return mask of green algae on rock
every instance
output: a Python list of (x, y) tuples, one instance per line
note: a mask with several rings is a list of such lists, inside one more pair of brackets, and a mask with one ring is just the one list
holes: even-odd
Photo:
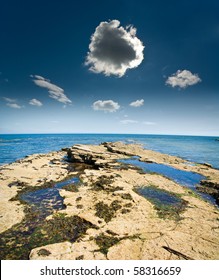
[[(219, 171), (208, 166), (191, 164), (185, 160), (151, 151), (145, 150), (140, 146), (134, 144), (128, 145), (121, 143), (107, 143), (107, 145), (77, 145), (70, 148), (70, 153), (82, 163), (72, 163), (69, 170), (68, 163), (63, 160), (65, 154), (63, 151), (48, 155), (32, 156), (15, 164), (11, 164), (9, 169), (2, 170), (0, 179), (1, 183), (2, 199), (0, 222), (3, 243), (5, 244), (0, 252), (2, 259), (58, 259), (95, 259), (179, 259), (183, 256), (188, 256), (192, 259), (219, 259), (219, 229), (218, 209), (213, 205), (201, 199), (186, 187), (171, 179), (157, 174), (139, 173), (137, 169), (129, 166), (123, 169), (117, 159), (131, 155), (139, 156), (142, 161), (168, 165), (176, 169), (189, 171), (201, 174), (211, 182), (215, 184), (219, 182)], [(44, 220), (40, 219), (37, 210), (31, 212), (31, 207), (21, 206), (17, 200), (9, 201), (24, 185), (40, 187), (43, 183), (51, 180), (56, 182), (62, 180), (68, 175), (76, 175), (74, 164), (83, 165), (83, 160), (91, 163), (80, 175), (81, 182), (77, 192), (73, 186), (58, 190), (66, 208), (57, 210), (55, 215), (49, 217)], [(165, 204), (165, 198), (155, 202), (134, 191), (145, 186), (155, 186), (166, 195), (170, 195), (174, 202)], [(20, 216), (16, 216), (17, 211), (22, 211), (27, 208), (22, 221)], [(9, 215), (14, 208), (13, 215), (19, 218), (13, 218)], [(18, 180), (24, 183), (12, 184)], [(170, 250), (165, 249), (167, 244)], [(4, 247), (7, 246), (7, 253)]]
[[(96, 226), (85, 220), (77, 216), (67, 217), (62, 214), (55, 214), (52, 219), (42, 221), (42, 220), (35, 221), (35, 224), (33, 224), (32, 217), (26, 217), (26, 220), (21, 223), (14, 226), (10, 229), (0, 235), (2, 242), (0, 249), (0, 255), (1, 259), (28, 259), (30, 252), (33, 248), (43, 246), (49, 244), (57, 243), (65, 241), (75, 242), (79, 238), (85, 234), (88, 228), (96, 228)], [(45, 256), (46, 254), (45, 250), (40, 252), (39, 256)]]
[(158, 217), (166, 219), (167, 218), (172, 218), (177, 220), (180, 219), (180, 213), (185, 210), (185, 208), (188, 203), (175, 194), (171, 192), (165, 191), (167, 190), (162, 190), (154, 186), (148, 186), (146, 187), (136, 188), (135, 191), (150, 201), (154, 206), (158, 213)]

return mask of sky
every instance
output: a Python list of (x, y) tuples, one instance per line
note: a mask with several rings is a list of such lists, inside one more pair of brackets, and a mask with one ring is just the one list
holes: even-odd
[(108, 1), (96, 0), (88, 1), (55, 0), (51, 1), (40, 0), (36, 1), (28, 0), (0, 0), (0, 23), (1, 27), (0, 60), (0, 134), (27, 133), (125, 133), (148, 134), (198, 135), (219, 136), (219, 0), (187, 0), (181, 1), (163, 0), (114, 0)]

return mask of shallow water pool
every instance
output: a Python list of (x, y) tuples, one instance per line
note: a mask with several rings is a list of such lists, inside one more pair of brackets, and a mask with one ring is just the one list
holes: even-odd
[(63, 198), (60, 196), (59, 191), (62, 187), (73, 184), (77, 183), (79, 180), (77, 177), (73, 177), (69, 179), (64, 181), (55, 183), (50, 187), (43, 189), (37, 190), (32, 192), (28, 192), (21, 195), (21, 200), (25, 201), (26, 202), (30, 205), (32, 206), (33, 210), (39, 210), (42, 214), (42, 216), (46, 216), (51, 213), (55, 210), (60, 210), (65, 208), (65, 206), (63, 203)]
[(176, 205), (180, 203), (181, 203), (181, 199), (176, 196), (172, 194), (167, 192), (168, 191), (161, 190), (157, 188), (153, 187), (140, 187), (142, 188), (137, 188), (136, 191), (139, 194), (150, 200), (156, 204), (171, 205), (175, 206)]
[(172, 180), (178, 184), (182, 186), (188, 187), (197, 193), (206, 200), (215, 205), (216, 205), (215, 200), (215, 199), (210, 196), (210, 195), (199, 192), (196, 189), (196, 185), (200, 184), (201, 179), (202, 180), (206, 178), (204, 176), (197, 173), (177, 169), (173, 167), (167, 165), (154, 163), (148, 163), (140, 161), (138, 157), (133, 157), (129, 159), (121, 159), (117, 161), (125, 164), (129, 164), (139, 168), (145, 172), (146, 173), (155, 173), (163, 175), (168, 178)]

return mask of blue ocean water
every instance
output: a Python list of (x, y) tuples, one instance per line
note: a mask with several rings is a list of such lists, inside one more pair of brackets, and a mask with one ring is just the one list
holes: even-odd
[(3, 135), (0, 135), (0, 165), (10, 163), (18, 159), (20, 159), (28, 155), (36, 153), (45, 153), (59, 150), (64, 147), (69, 147), (75, 144), (99, 144), (106, 141), (122, 141), (126, 143), (142, 143), (145, 148), (176, 156), (195, 162), (202, 163), (207, 162), (211, 164), (216, 168), (219, 168), (219, 141), (216, 141), (219, 137), (191, 136), (156, 135), (146, 135), (124, 134), (25, 134)]

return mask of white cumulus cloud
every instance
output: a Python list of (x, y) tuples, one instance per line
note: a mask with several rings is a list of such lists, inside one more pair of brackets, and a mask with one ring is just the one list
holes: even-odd
[(49, 97), (50, 97), (60, 102), (65, 104), (69, 104), (73, 102), (65, 95), (64, 90), (56, 85), (51, 83), (50, 80), (44, 78), (44, 77), (37, 75), (31, 75), (32, 79), (33, 77), (33, 82), (38, 86), (47, 89), (49, 93)]
[(171, 76), (166, 80), (166, 84), (171, 86), (173, 87), (186, 88), (186, 87), (194, 85), (200, 82), (201, 82), (201, 80), (198, 75), (199, 74), (193, 74), (188, 70), (179, 70)]
[(138, 123), (138, 121), (129, 119), (124, 119), (126, 120), (121, 120), (120, 123), (125, 124), (133, 124)]
[(43, 105), (42, 102), (38, 101), (40, 100), (35, 99), (31, 99), (29, 102), (30, 105), (37, 106), (39, 107)]
[(107, 100), (101, 101), (103, 100), (99, 100), (95, 102), (94, 102), (92, 106), (94, 110), (101, 110), (105, 112), (116, 112), (120, 107), (120, 105), (116, 102), (115, 102), (112, 100)]
[(7, 103), (6, 105), (9, 107), (16, 109), (20, 109), (23, 107), (21, 106), (16, 103)]
[(6, 97), (3, 97), (4, 100), (8, 102), (9, 103), (6, 103), (7, 106), (11, 108), (18, 109), (20, 109), (24, 106), (19, 106), (21, 105), (17, 104), (17, 100), (15, 99), (10, 98)]
[(121, 77), (125, 74), (128, 69), (134, 68), (140, 65), (144, 57), (143, 52), (144, 48), (143, 44), (136, 36), (136, 28), (130, 25), (125, 28), (121, 26), (119, 20), (112, 20), (108, 22), (101, 22), (97, 27), (94, 33), (91, 37), (91, 42), (89, 46), (89, 51), (86, 60), (85, 64), (89, 66), (91, 71), (97, 73), (102, 73), (107, 76), (114, 75)]
[(137, 100), (130, 103), (129, 105), (133, 107), (139, 107), (144, 105), (144, 99), (140, 99), (142, 100)]

